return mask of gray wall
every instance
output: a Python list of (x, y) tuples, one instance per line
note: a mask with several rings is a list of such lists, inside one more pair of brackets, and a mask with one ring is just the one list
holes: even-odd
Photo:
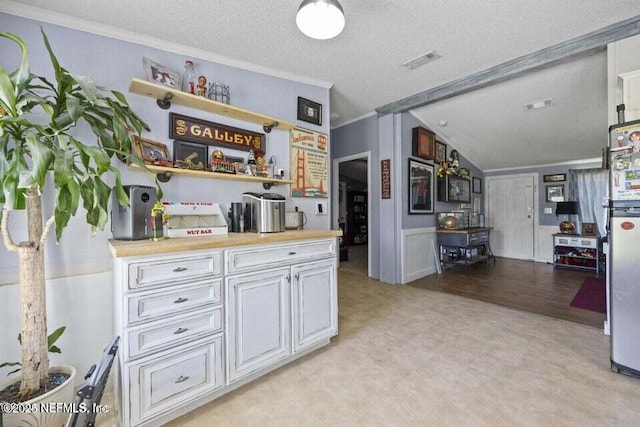
[[(175, 71), (182, 72), (185, 59), (193, 59), (197, 73), (207, 76), (209, 81), (218, 81), (229, 85), (232, 105), (292, 122), (306, 128), (329, 133), (329, 121), (325, 120), (322, 126), (297, 121), (297, 97), (301, 96), (323, 104), (324, 117), (330, 117), (328, 89), (203, 60), (188, 54), (179, 54), (19, 17), (0, 13), (0, 28), (23, 38), (29, 47), (29, 59), (33, 73), (51, 76), (52, 71), (39, 28), (44, 29), (61, 64), (75, 74), (90, 76), (99, 85), (120, 91), (126, 96), (133, 110), (150, 125), (151, 131), (144, 136), (167, 144), (171, 151), (171, 142), (168, 137), (168, 112), (175, 112), (258, 132), (264, 132), (260, 126), (176, 105), (169, 110), (160, 110), (153, 99), (127, 92), (132, 77), (143, 78), (142, 57), (147, 57)], [(112, 235), (107, 230), (91, 237), (90, 230), (83, 221), (84, 214), (81, 207), (78, 216), (73, 219), (64, 234), (60, 245), (56, 245), (53, 238), (48, 240), (46, 260), (48, 275), (59, 276), (110, 270), (111, 257), (105, 240)], [(178, 201), (207, 201), (222, 204), (224, 211), (228, 203), (241, 200), (242, 193), (248, 191), (265, 192), (261, 184), (174, 176), (170, 182), (163, 185), (164, 199)], [(275, 130), (266, 136), (267, 156), (276, 155), (277, 165), (289, 173), (289, 132)], [(7, 71), (13, 71), (19, 63), (20, 53), (16, 45), (2, 38), (0, 42), (0, 64)], [(0, 283), (10, 281), (15, 277), (16, 253), (7, 253), (3, 245), (0, 249)], [(146, 173), (129, 170), (121, 165), (124, 184), (154, 185)], [(17, 211), (12, 217), (10, 225), (16, 241), (24, 238), (24, 214)], [(287, 210), (295, 205), (308, 212), (314, 212), (314, 202), (319, 199), (288, 197)], [(330, 228), (329, 216), (308, 215), (307, 228)], [(88, 142), (96, 140), (87, 130), (78, 130), (78, 137)], [(289, 195), (289, 186), (277, 186), (268, 191)], [(45, 214), (51, 214), (51, 197), (44, 194)], [(245, 152), (223, 149), (224, 154), (246, 156)]]
[[(485, 172), (485, 177), (526, 173), (538, 173), (538, 181), (539, 195), (538, 199), (539, 215), (539, 225), (549, 226), (558, 225), (567, 218), (565, 216), (555, 217), (555, 211), (556, 203), (546, 201), (546, 187), (550, 185), (557, 185), (564, 184), (565, 200), (570, 200), (567, 198), (569, 187), (568, 181), (554, 183), (544, 182), (544, 175), (566, 174), (567, 181), (569, 177), (568, 172), (571, 169), (597, 168), (602, 167), (600, 162), (589, 163), (569, 164), (550, 166), (518, 169), (514, 170), (498, 171)], [(552, 214), (544, 214), (544, 208), (552, 208)]]
[[(408, 167), (408, 159), (412, 158), (418, 160), (428, 163), (434, 164), (434, 173), (437, 174), (438, 164), (432, 161), (425, 161), (412, 156), (412, 129), (418, 126), (427, 127), (413, 115), (409, 113), (402, 113), (402, 161), (401, 159), (403, 188), (401, 201), (403, 208), (402, 229), (408, 229), (426, 227), (432, 227), (436, 225), (435, 214), (413, 214), (409, 215), (409, 202), (408, 179), (409, 172)], [(434, 187), (434, 213), (441, 212), (445, 212), (459, 209), (460, 203), (444, 202), (437, 201), (437, 184)], [(462, 153), (459, 153), (460, 167), (465, 167), (469, 169), (472, 176), (482, 178), (483, 174), (477, 167), (467, 160)], [(474, 197), (480, 198), (482, 208), (484, 199), (483, 194), (478, 194), (472, 193), (472, 203)], [(454, 148), (447, 144), (447, 157)], [(429, 129), (435, 132), (437, 136), (437, 129)], [(444, 142), (442, 139), (437, 137), (439, 141)]]

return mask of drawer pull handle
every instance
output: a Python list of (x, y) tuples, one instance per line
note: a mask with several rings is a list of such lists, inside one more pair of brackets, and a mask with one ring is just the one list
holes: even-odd
[(296, 252), (289, 252), (288, 255), (293, 256), (291, 255), (296, 255)]
[(178, 335), (176, 334), (181, 334), (187, 331), (188, 329), (189, 328), (185, 328), (179, 327), (174, 333), (174, 334)]
[(189, 379), (189, 376), (182, 376), (182, 375), (174, 382), (177, 384), (185, 381)]
[(183, 303), (189, 300), (188, 299), (188, 298), (179, 297), (179, 298), (174, 301), (174, 303), (179, 304), (179, 303)]
[(182, 272), (187, 270), (189, 268), (183, 267), (178, 267), (173, 270), (175, 272)]

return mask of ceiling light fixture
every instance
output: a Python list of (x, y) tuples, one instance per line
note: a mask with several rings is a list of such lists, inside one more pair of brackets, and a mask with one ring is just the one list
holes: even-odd
[(538, 109), (546, 107), (553, 105), (553, 100), (552, 98), (549, 98), (533, 102), (528, 104), (524, 104), (525, 109), (527, 110), (531, 110)]
[(330, 39), (340, 34), (345, 25), (345, 19), (342, 7), (337, 0), (304, 0), (300, 5), (296, 17), (296, 23), (301, 32), (312, 38), (322, 40)]

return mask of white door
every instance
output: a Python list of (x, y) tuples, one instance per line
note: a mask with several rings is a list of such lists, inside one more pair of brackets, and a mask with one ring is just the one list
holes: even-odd
[(336, 259), (325, 261), (300, 265), (292, 267), (292, 316), (293, 349), (294, 353), (316, 344), (337, 334), (337, 272)]
[(490, 245), (495, 256), (530, 260), (534, 259), (534, 226), (535, 210), (534, 201), (535, 185), (537, 178), (534, 173), (530, 175), (517, 175), (490, 177), (486, 178), (487, 194), (487, 225), (493, 228), (490, 233)]
[(288, 267), (259, 273), (234, 276), (226, 279), (227, 339), (228, 381), (232, 382), (252, 373), (290, 355), (290, 271)]

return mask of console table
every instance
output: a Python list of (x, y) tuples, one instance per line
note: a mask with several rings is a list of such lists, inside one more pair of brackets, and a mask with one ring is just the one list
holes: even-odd
[(470, 264), (471, 265), (484, 260), (486, 264), (492, 258), (492, 254), (489, 242), (490, 227), (474, 227), (463, 229), (444, 229), (438, 228), (436, 231), (439, 250), (439, 258), (443, 270), (459, 266), (464, 266), (466, 270)]
[(554, 267), (562, 267), (578, 269), (593, 270), (597, 273), (599, 272), (599, 236), (589, 236), (565, 234), (553, 234), (553, 241), (554, 245), (553, 252), (553, 261)]

